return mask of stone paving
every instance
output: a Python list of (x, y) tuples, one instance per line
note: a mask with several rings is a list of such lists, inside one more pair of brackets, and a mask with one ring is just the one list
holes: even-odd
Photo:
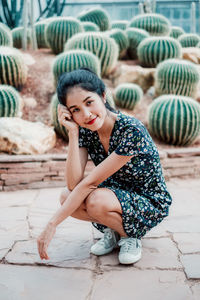
[(37, 250), (36, 239), (50, 218), (59, 207), (59, 197), (61, 188), (7, 192), (0, 192), (0, 300), (56, 300), (123, 300), (143, 299), (164, 300), (200, 300), (200, 179), (176, 179), (167, 183), (173, 199), (169, 217), (148, 233), (142, 241), (143, 247), (142, 259), (133, 265), (125, 266), (118, 263), (118, 251), (116, 250), (111, 254), (101, 257), (95, 257), (89, 253), (91, 245), (102, 236), (90, 223), (69, 218), (58, 226), (54, 237), (50, 244), (48, 253), (50, 257), (49, 261), (40, 260)]

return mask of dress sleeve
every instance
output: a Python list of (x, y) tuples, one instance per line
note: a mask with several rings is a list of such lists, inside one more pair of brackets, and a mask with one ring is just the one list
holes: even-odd
[(136, 156), (145, 154), (145, 155), (151, 152), (152, 154), (152, 147), (150, 138), (148, 133), (147, 130), (142, 129), (134, 127), (135, 126), (128, 126), (124, 131), (123, 135), (119, 144), (115, 150), (114, 150), (116, 154), (120, 155), (129, 156)]
[(79, 147), (86, 147), (87, 149), (88, 144), (87, 142), (86, 133), (85, 129), (79, 126)]

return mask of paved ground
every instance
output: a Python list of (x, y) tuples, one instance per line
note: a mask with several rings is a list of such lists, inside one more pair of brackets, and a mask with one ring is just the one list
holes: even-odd
[(169, 217), (144, 237), (143, 242), (143, 257), (136, 265), (126, 266), (118, 264), (118, 252), (99, 258), (89, 254), (90, 246), (102, 235), (88, 223), (69, 218), (58, 226), (56, 234), (49, 247), (50, 261), (41, 261), (37, 252), (36, 238), (42, 230), (49, 219), (59, 206), (59, 200), (60, 188), (54, 189), (29, 190), (0, 193), (0, 300), (56, 300), (123, 300), (143, 299), (162, 300), (181, 300), (200, 299), (200, 179), (179, 180), (168, 182), (169, 189), (173, 197), (173, 203)]

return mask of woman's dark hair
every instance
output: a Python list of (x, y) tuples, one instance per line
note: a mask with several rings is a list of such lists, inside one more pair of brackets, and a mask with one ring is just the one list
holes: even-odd
[[(101, 98), (103, 94), (106, 90), (106, 87), (103, 81), (92, 71), (88, 68), (81, 68), (70, 72), (63, 73), (59, 78), (57, 88), (57, 92), (58, 100), (60, 104), (66, 105), (66, 97), (69, 90), (74, 87), (79, 87), (83, 89), (84, 90), (97, 93)], [(111, 107), (109, 103), (106, 101), (105, 105), (107, 109), (111, 111), (116, 113), (117, 112), (115, 109)]]

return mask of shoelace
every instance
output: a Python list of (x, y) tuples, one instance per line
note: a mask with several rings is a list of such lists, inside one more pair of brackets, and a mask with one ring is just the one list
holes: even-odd
[(104, 237), (99, 240), (99, 244), (105, 245), (103, 244), (108, 244), (110, 239), (112, 239), (112, 233), (109, 231), (105, 231), (104, 233)]
[(118, 243), (119, 246), (122, 246), (121, 250), (126, 252), (130, 250), (134, 249), (139, 246), (138, 243), (137, 239), (135, 238), (126, 238), (128, 239), (124, 238), (126, 239), (121, 239)]

